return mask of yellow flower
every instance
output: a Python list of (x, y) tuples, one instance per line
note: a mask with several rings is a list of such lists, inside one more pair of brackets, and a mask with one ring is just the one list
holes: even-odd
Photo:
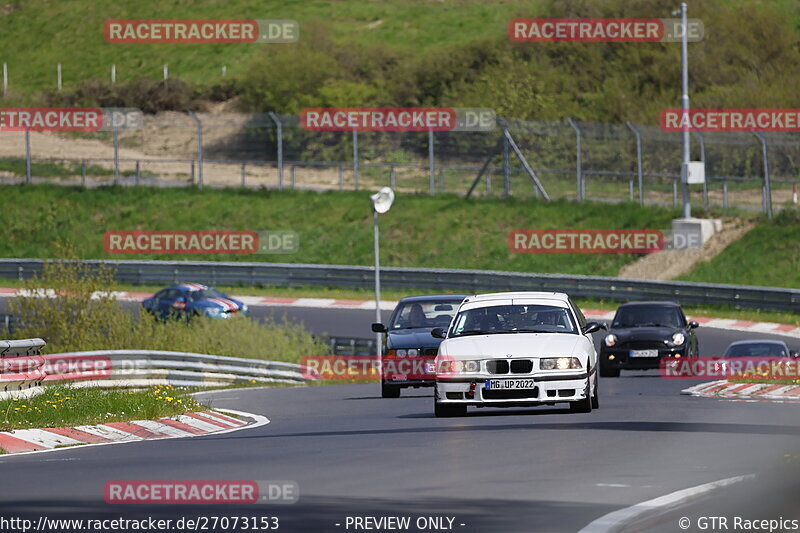
[(11, 399), (16, 402), (16, 401), (20, 401), (18, 400), (20, 399), (16, 398)]

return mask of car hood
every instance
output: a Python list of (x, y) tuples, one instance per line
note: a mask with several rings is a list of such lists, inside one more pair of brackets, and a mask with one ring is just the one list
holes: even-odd
[(195, 307), (205, 309), (216, 308), (225, 311), (234, 311), (241, 310), (244, 304), (242, 302), (229, 298), (210, 298), (193, 303)]
[(484, 358), (503, 357), (510, 355), (514, 357), (538, 357), (571, 356), (582, 337), (576, 334), (554, 333), (511, 333), (509, 334), (498, 334), (480, 335), (446, 339), (440, 347), (440, 354), (445, 354), (450, 357), (468, 359), (472, 357)]
[(612, 333), (617, 336), (620, 341), (633, 340), (658, 341), (662, 341), (670, 338), (673, 333), (680, 331), (686, 333), (684, 329), (676, 327), (638, 327), (634, 328), (613, 328), (609, 329), (608, 333)]
[(391, 349), (422, 348), (437, 348), (441, 342), (441, 339), (432, 337), (430, 333), (433, 328), (414, 328), (412, 329), (406, 329), (390, 330), (387, 334), (387, 347)]

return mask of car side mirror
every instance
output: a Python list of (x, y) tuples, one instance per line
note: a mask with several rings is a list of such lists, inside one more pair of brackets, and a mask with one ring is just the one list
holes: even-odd
[(691, 321), (687, 324), (690, 329), (694, 329), (699, 327), (701, 325), (696, 321)]
[(595, 322), (589, 322), (583, 327), (582, 332), (584, 334), (588, 334), (593, 333), (602, 329), (607, 329), (607, 325), (605, 323)]
[(435, 338), (445, 339), (445, 331), (444, 329), (440, 327), (436, 327), (431, 330), (431, 336)]
[(373, 332), (378, 333), (386, 333), (387, 329), (385, 325), (381, 323), (372, 323), (371, 328)]

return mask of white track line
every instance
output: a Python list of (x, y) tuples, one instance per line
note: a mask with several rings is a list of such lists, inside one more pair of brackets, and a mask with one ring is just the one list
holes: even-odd
[(728, 486), (755, 477), (754, 473), (749, 475), (737, 476), (716, 481), (681, 490), (625, 508), (607, 514), (595, 520), (580, 530), (578, 533), (606, 533), (616, 531), (620, 531), (622, 527), (638, 520), (651, 513), (659, 514), (669, 510), (679, 505), (687, 503), (714, 490)]

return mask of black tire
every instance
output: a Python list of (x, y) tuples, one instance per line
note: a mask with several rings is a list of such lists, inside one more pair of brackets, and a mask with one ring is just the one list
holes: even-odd
[(601, 377), (620, 377), (620, 368), (615, 368), (607, 367), (600, 365), (599, 373)]
[(381, 394), (382, 398), (399, 398), (401, 394), (401, 387), (394, 385), (389, 385), (382, 382), (381, 385)]
[(591, 405), (592, 409), (599, 409), (599, 380), (596, 372), (595, 371), (594, 384), (594, 394), (591, 400)]
[(438, 390), (434, 387), (434, 412), (435, 416), (440, 418), (445, 417), (462, 417), (467, 415), (467, 405), (440, 404), (437, 400), (438, 396)]
[(589, 378), (587, 378), (587, 382), (584, 391), (584, 399), (576, 401), (569, 402), (570, 406), (570, 411), (578, 413), (588, 413), (592, 411), (592, 400), (590, 391)]
[(439, 402), (435, 402), (434, 409), (434, 413), (436, 417), (461, 417), (466, 416), (467, 412), (467, 405), (456, 405), (440, 404)]

